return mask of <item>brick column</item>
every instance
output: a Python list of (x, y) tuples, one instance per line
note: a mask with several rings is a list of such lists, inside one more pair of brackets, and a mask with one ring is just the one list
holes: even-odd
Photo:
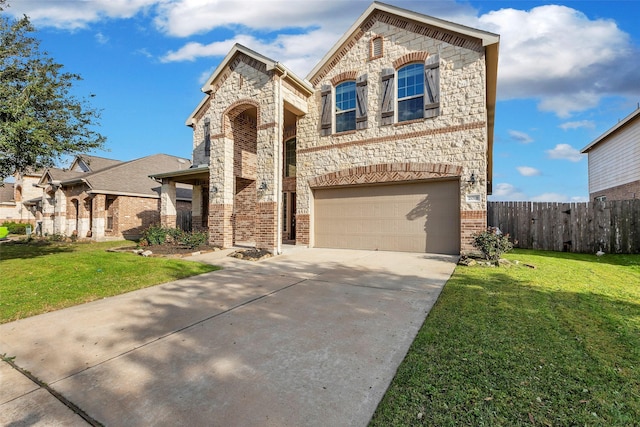
[(256, 245), (257, 249), (264, 249), (272, 251), (277, 247), (277, 237), (278, 233), (277, 226), (277, 206), (275, 202), (258, 202), (256, 206), (256, 231), (255, 235)]
[(193, 185), (192, 190), (192, 200), (191, 204), (192, 218), (192, 229), (195, 231), (202, 230), (202, 185)]
[(233, 228), (231, 219), (233, 211), (233, 205), (212, 203), (209, 207), (209, 242), (211, 245), (226, 248), (233, 246)]
[(485, 230), (487, 226), (487, 210), (478, 210), (476, 211), (461, 211), (460, 215), (461, 219), (461, 255), (475, 250), (472, 244), (472, 234)]

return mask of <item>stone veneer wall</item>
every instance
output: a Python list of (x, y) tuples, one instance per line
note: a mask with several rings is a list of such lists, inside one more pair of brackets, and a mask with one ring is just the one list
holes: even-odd
[[(298, 123), (298, 166), (297, 185), (298, 241), (303, 244), (313, 244), (311, 231), (313, 196), (309, 182), (319, 176), (360, 166), (395, 163), (426, 163), (460, 166), (460, 178), (462, 250), (468, 249), (470, 232), (486, 224), (487, 115), (485, 93), (485, 60), (483, 50), (469, 42), (464, 48), (412, 32), (394, 25), (397, 21), (386, 19), (387, 22), (368, 22), (363, 30), (346, 43), (351, 48), (339, 52), (339, 60), (329, 61), (333, 66), (324, 68), (318, 77), (311, 79), (316, 89), (316, 95), (310, 98), (309, 111)], [(440, 55), (440, 116), (390, 125), (381, 125), (381, 70), (393, 67), (394, 62), (401, 59), (412, 52), (426, 52), (427, 56)], [(331, 83), (333, 77), (350, 72), (357, 76), (367, 75), (367, 106), (368, 128), (320, 137), (320, 87)], [(384, 56), (369, 60), (370, 41), (376, 37), (382, 37)], [(480, 179), (474, 186), (468, 185), (467, 181), (472, 172)], [(468, 194), (480, 194), (480, 202), (466, 202)]]

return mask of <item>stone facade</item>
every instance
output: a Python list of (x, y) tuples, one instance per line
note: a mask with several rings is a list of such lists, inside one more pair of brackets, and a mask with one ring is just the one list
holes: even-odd
[[(408, 182), (448, 179), (458, 182), (460, 203), (460, 247), (463, 252), (470, 249), (471, 234), (486, 227), (486, 211), (491, 172), (492, 126), (495, 90), (488, 82), (495, 80), (495, 65), (497, 61), (497, 36), (453, 24), (442, 25), (440, 21), (389, 6), (374, 3), (304, 81), (282, 66), (237, 44), (202, 89), (208, 94), (189, 119), (188, 125), (193, 127), (193, 164), (209, 164), (209, 227), (211, 243), (227, 247), (241, 241), (254, 241), (257, 247), (278, 251), (283, 238), (295, 238), (296, 243), (313, 246), (313, 209), (315, 189), (336, 186)], [(404, 121), (398, 119), (397, 102), (387, 92), (399, 69), (409, 64), (425, 64), (425, 78), (432, 78), (439, 92), (435, 103), (425, 102), (424, 118)], [(357, 81), (358, 110), (356, 129), (337, 133), (333, 108), (328, 115), (324, 107), (334, 99), (336, 87), (346, 81)], [(295, 176), (284, 176), (285, 144), (294, 135), (296, 139)], [(295, 221), (290, 224), (286, 202), (295, 200)], [(486, 45), (493, 45), (495, 57), (488, 61)], [(295, 237), (287, 229), (295, 224)]]

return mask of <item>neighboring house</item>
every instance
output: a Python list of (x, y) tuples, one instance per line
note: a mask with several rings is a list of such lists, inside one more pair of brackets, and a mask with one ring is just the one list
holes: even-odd
[(283, 241), (314, 247), (350, 248), (459, 254), (472, 249), (470, 235), (486, 227), (487, 193), (491, 193), (493, 137), (499, 36), (380, 3), (373, 3), (303, 80), (280, 63), (240, 45), (235, 45), (201, 89), (207, 94), (186, 121), (193, 129), (193, 168), (153, 175), (163, 180), (162, 219), (167, 226), (175, 223), (175, 183), (193, 184), (193, 224), (209, 230), (210, 244), (227, 247), (244, 242), (279, 253)]
[(19, 173), (14, 176), (15, 183), (4, 183), (4, 186), (0, 186), (0, 222), (8, 221), (22, 223), (30, 223), (34, 225), (37, 218), (37, 203), (41, 198), (42, 190), (34, 186), (38, 183), (43, 171), (29, 171), (24, 173)]
[[(122, 161), (86, 155), (77, 156), (69, 169), (48, 168), (41, 176), (38, 185), (41, 189), (42, 200), (40, 204), (41, 220), (38, 225), (38, 231), (44, 234), (59, 234), (96, 240), (119, 239), (123, 238), (134, 239), (140, 237), (142, 231), (151, 225), (160, 223), (160, 183), (148, 177), (150, 174), (169, 169), (188, 169), (191, 165), (188, 160), (164, 154), (157, 154), (129, 161)], [(178, 210), (191, 210), (191, 187), (182, 184), (177, 190), (176, 198)]]
[(640, 198), (640, 107), (633, 112), (580, 151), (588, 155), (588, 173), (590, 200), (624, 200)]

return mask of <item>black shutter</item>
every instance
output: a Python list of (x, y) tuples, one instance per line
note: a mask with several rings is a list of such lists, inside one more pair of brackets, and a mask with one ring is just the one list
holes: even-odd
[(323, 85), (321, 89), (321, 136), (331, 135), (332, 116), (331, 105), (331, 86), (327, 85)]
[(356, 130), (365, 129), (368, 127), (367, 110), (367, 102), (368, 98), (367, 89), (367, 74), (358, 77), (356, 81)]
[(381, 117), (381, 125), (388, 125), (393, 124), (394, 116), (395, 99), (394, 92), (395, 88), (394, 83), (395, 73), (395, 69), (383, 69), (381, 74), (382, 84), (382, 94)]
[(204, 121), (204, 148), (205, 156), (209, 156), (210, 154), (210, 121), (207, 117)]
[(440, 75), (439, 70), (439, 55), (430, 55), (425, 62), (425, 108), (424, 117), (429, 118), (438, 116), (440, 113), (440, 84), (439, 79)]

